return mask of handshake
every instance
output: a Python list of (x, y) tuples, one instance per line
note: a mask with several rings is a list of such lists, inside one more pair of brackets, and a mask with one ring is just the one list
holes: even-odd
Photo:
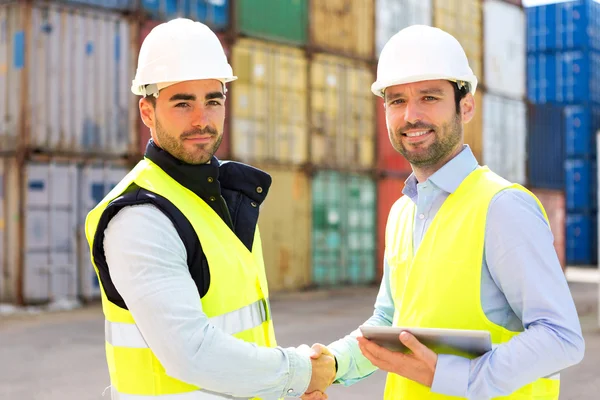
[(326, 389), (333, 383), (336, 375), (336, 361), (334, 356), (324, 345), (316, 343), (310, 349), (305, 345), (300, 346), (299, 350), (308, 352), (312, 366), (312, 376), (308, 387), (305, 393), (301, 398), (304, 400), (321, 400), (329, 398), (325, 393)]

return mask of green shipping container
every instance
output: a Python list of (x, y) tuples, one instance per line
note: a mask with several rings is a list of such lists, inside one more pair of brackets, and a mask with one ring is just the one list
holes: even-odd
[(318, 286), (334, 286), (371, 283), (376, 279), (375, 250), (376, 233), (375, 224), (376, 200), (376, 186), (372, 179), (365, 176), (328, 171), (319, 171), (313, 179), (313, 230), (312, 238), (313, 258), (312, 263), (314, 284)]
[(306, 44), (307, 40), (308, 14), (308, 0), (237, 0), (237, 23), (239, 32), (246, 35), (285, 43), (300, 45)]

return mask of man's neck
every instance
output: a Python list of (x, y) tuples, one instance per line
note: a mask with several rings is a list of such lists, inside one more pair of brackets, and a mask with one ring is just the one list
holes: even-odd
[(423, 183), (461, 152), (464, 146), (461, 144), (448, 156), (442, 159), (437, 163), (433, 165), (425, 166), (418, 166), (412, 165), (413, 171), (418, 183)]

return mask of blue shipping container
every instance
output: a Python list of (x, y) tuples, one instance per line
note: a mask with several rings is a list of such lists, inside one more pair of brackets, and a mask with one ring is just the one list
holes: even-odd
[(527, 51), (532, 52), (591, 48), (600, 50), (600, 4), (593, 0), (579, 0), (526, 8), (527, 30)]
[(214, 29), (221, 31), (226, 29), (229, 23), (229, 0), (142, 0), (142, 7), (152, 19), (159, 20), (168, 20), (179, 17), (186, 17), (204, 23)]
[(592, 178), (596, 173), (593, 162), (589, 160), (579, 159), (570, 159), (565, 161), (565, 199), (567, 211), (582, 212), (589, 212), (596, 209), (593, 193), (597, 190), (593, 185), (595, 180)]
[(528, 159), (528, 181), (531, 186), (544, 189), (564, 190), (565, 129), (565, 121), (564, 108), (556, 105), (546, 104), (530, 105), (529, 109), (527, 145)]
[(533, 53), (528, 55), (528, 69), (527, 73), (528, 83), (528, 97), (531, 102), (536, 104), (545, 103), (571, 104), (592, 102), (600, 104), (600, 53), (593, 51), (567, 51), (569, 52), (546, 53)]
[(135, 6), (135, 0), (66, 0), (67, 2), (75, 4), (80, 4), (116, 10), (132, 10)]
[(566, 262), (570, 265), (595, 265), (597, 262), (597, 214), (567, 214), (566, 221)]
[(565, 117), (565, 121), (566, 141), (565, 146), (566, 152), (565, 156), (568, 158), (581, 158), (594, 157), (596, 153), (596, 133), (600, 128), (600, 106), (595, 106), (574, 105), (565, 107), (564, 111)]

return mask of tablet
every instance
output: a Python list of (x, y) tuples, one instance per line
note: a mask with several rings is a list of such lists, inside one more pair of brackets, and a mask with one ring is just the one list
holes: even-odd
[(411, 333), (423, 344), (438, 354), (453, 354), (477, 357), (491, 351), (492, 347), (490, 334), (488, 331), (427, 328), (380, 327), (361, 325), (359, 328), (363, 336), (368, 339), (381, 346), (393, 351), (399, 351), (405, 353), (409, 351), (399, 340), (399, 336), (402, 331), (407, 331)]

